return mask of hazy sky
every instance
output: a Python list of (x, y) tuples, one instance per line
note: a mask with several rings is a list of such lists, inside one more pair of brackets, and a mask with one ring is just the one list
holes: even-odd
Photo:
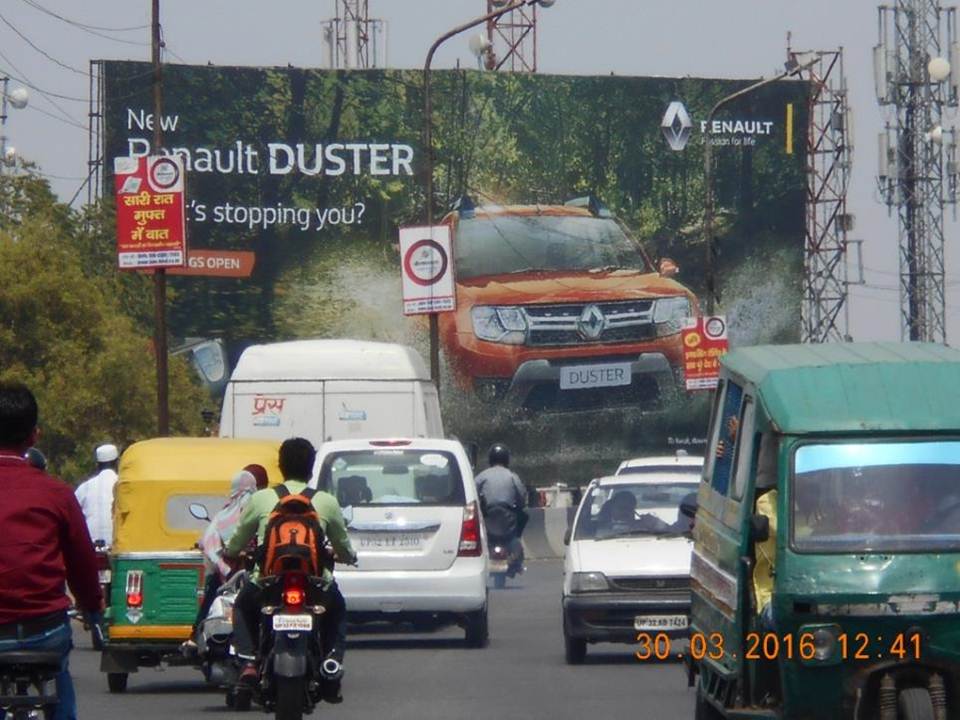
[[(883, 118), (874, 96), (871, 48), (877, 41), (876, 2), (859, 0), (556, 0), (554, 7), (541, 12), (539, 70), (546, 73), (740, 77), (769, 76), (783, 67), (787, 32), (792, 31), (794, 48), (828, 50), (843, 46), (855, 129), (854, 169), (848, 202), (857, 224), (851, 238), (862, 239), (867, 286), (851, 287), (851, 333), (857, 340), (898, 340), (900, 331), (897, 265), (897, 224), (876, 200), (876, 140)], [(38, 164), (62, 199), (70, 200), (87, 175), (88, 62), (92, 59), (149, 59), (149, 1), (0, 0), (0, 72), (28, 81), (48, 95), (32, 90), (29, 108), (10, 111), (5, 134), (21, 155)], [(169, 62), (320, 67), (326, 63), (320, 23), (333, 14), (333, 0), (276, 0), (271, 3), (249, 0), (162, 0), (161, 14)], [(429, 44), (443, 31), (485, 11), (485, 0), (369, 0), (372, 15), (386, 20), (389, 28), (388, 66), (421, 68)], [(960, 337), (960, 283), (954, 273), (960, 266), (954, 247), (957, 225), (947, 217), (947, 341)], [(433, 67), (475, 66), (465, 38), (451, 40), (439, 53)], [(47, 14), (46, 10), (86, 26), (82, 28)]]

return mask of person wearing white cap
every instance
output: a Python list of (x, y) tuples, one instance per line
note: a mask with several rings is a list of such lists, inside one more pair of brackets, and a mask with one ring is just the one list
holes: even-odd
[(117, 472), (118, 450), (114, 444), (104, 444), (96, 448), (95, 457), (97, 464), (97, 473), (76, 488), (76, 495), (85, 516), (90, 536), (95, 544), (99, 539), (108, 547), (112, 544), (113, 526), (113, 490), (118, 478)]

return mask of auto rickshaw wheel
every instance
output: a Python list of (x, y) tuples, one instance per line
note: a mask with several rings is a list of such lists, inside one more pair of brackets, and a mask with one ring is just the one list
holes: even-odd
[(122, 693), (126, 691), (127, 688), (129, 673), (108, 673), (107, 676), (108, 688), (111, 693)]
[(908, 688), (900, 691), (898, 700), (900, 715), (904, 720), (934, 720), (934, 711), (929, 692), (926, 688)]

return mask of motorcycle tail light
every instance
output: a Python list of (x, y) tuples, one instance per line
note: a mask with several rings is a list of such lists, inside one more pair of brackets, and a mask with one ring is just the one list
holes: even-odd
[(127, 571), (126, 578), (126, 599), (127, 607), (132, 608), (140, 608), (143, 604), (143, 575), (142, 571), (136, 570)]
[(479, 557), (482, 553), (482, 546), (480, 532), (479, 515), (476, 500), (464, 506), (463, 518), (458, 550), (458, 557)]
[(306, 585), (304, 576), (297, 574), (289, 574), (284, 577), (283, 596), (284, 603), (288, 606), (303, 606), (306, 596)]

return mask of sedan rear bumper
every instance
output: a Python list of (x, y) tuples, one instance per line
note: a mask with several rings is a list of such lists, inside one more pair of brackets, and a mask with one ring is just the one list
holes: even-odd
[(441, 571), (337, 571), (336, 577), (346, 601), (348, 613), (377, 613), (386, 615), (395, 614), (430, 612), (438, 613), (443, 612), (465, 613), (480, 610), (486, 603), (487, 570), (486, 557), (458, 558), (449, 569)]
[[(592, 641), (632, 643), (636, 641), (635, 619), (639, 616), (650, 615), (690, 615), (690, 592), (678, 592), (653, 596), (636, 593), (588, 593), (564, 596), (563, 601), (564, 627), (566, 634), (571, 637)], [(689, 630), (663, 629), (652, 634), (662, 632), (671, 637), (687, 637)]]

